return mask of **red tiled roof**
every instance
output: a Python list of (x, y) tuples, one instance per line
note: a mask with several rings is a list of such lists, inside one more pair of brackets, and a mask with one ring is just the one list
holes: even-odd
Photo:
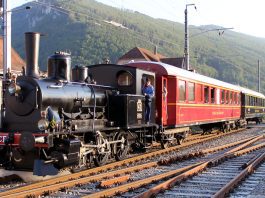
[[(20, 71), (22, 70), (22, 66), (25, 66), (26, 64), (25, 62), (13, 48), (12, 47), (11, 53), (11, 57), (12, 61), (11, 66), (11, 70), (16, 71)], [(3, 66), (3, 40), (1, 36), (0, 39), (0, 68), (2, 74)]]
[(169, 58), (162, 55), (158, 53), (155, 54), (148, 50), (143, 48), (137, 47), (134, 48), (119, 58), (118, 63), (118, 64), (122, 64), (127, 63), (134, 60), (137, 61), (146, 61), (161, 62), (178, 67), (182, 68), (183, 62), (184, 64), (184, 59), (183, 57), (177, 58)]
[(134, 48), (125, 54), (121, 57), (120, 56), (119, 61), (122, 60), (126, 59), (130, 60), (142, 58), (146, 60), (147, 61), (154, 61), (159, 62), (160, 60), (160, 58), (164, 58), (166, 57), (162, 55), (157, 53), (158, 54), (155, 54), (148, 50), (143, 48), (137, 47)]

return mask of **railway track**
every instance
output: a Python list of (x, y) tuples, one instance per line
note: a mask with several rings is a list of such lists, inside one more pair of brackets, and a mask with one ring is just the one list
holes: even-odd
[[(216, 136), (216, 133), (209, 134), (207, 135), (195, 134), (190, 136), (180, 145), (179, 145), (165, 149), (161, 151), (161, 149), (156, 149), (157, 145), (149, 152), (145, 154), (144, 153), (140, 153), (141, 157), (136, 157), (140, 154), (133, 154), (129, 155), (128, 159), (120, 162), (115, 162), (114, 159), (110, 165), (106, 165), (98, 168), (92, 167), (91, 167), (93, 171), (92, 172), (88, 171), (88, 174), (96, 174), (98, 170), (99, 171), (101, 172), (106, 171), (112, 169), (112, 167), (126, 166), (126, 164), (130, 164), (134, 162), (135, 161), (140, 161), (151, 158), (152, 157), (166, 154), (172, 152), (180, 150), (178, 149), (183, 149), (191, 145), (194, 145), (199, 144), (202, 142), (208, 141), (210, 140), (217, 139), (224, 136), (240, 132), (243, 130), (241, 129), (227, 133), (223, 133)], [(1, 175), (0, 173), (0, 184), (5, 182), (6, 181), (10, 180), (9, 176), (8, 175), (6, 180), (2, 173)], [(15, 176), (11, 175), (11, 179), (12, 178)], [(0, 171), (5, 169), (0, 169)]]
[(241, 182), (241, 184), (230, 193), (229, 197), (245, 197), (250, 196), (257, 197), (265, 194), (264, 189), (265, 183), (264, 179), (265, 171), (265, 163), (263, 163), (251, 174), (245, 180)]
[[(147, 180), (151, 183), (155, 181), (159, 181), (164, 178), (171, 177), (174, 175), (179, 174), (190, 169), (190, 168), (198, 166), (201, 162), (195, 156), (202, 156), (206, 154), (237, 145), (249, 141), (250, 138), (242, 140), (238, 142), (205, 150), (180, 156), (174, 160), (185, 161), (176, 171), (176, 167), (173, 167), (174, 170), (169, 171), (168, 168), (164, 168), (166, 164), (172, 163), (172, 160), (162, 160), (143, 163), (145, 164), (135, 164), (131, 167), (123, 168), (119, 167), (122, 165), (116, 162), (103, 167), (88, 170), (78, 173), (49, 180), (4, 192), (0, 193), (0, 197), (19, 197), (44, 195), (48, 195), (54, 192), (62, 191), (67, 194), (69, 191), (71, 195), (76, 194), (82, 197), (82, 194), (98, 193), (96, 191), (103, 192), (103, 195), (91, 194), (92, 197), (110, 196), (117, 195), (122, 192), (131, 191), (144, 185)], [(148, 171), (153, 169), (159, 169), (164, 176), (160, 175), (155, 179), (151, 177), (151, 181), (150, 178), (146, 178), (146, 181), (140, 181), (136, 177), (137, 173)], [(128, 182), (126, 190), (115, 189), (111, 188), (111, 194), (105, 194), (109, 189), (102, 191), (102, 188), (107, 188), (115, 186), (124, 182)], [(125, 166), (130, 166), (129, 164), (135, 163), (130, 158), (121, 162)], [(138, 162), (142, 159), (151, 158), (150, 153), (139, 157)], [(109, 171), (115, 168), (120, 170)], [(161, 150), (162, 153), (169, 149)], [(86, 188), (81, 187), (88, 185), (90, 186)], [(192, 160), (185, 160), (189, 158)], [(107, 170), (109, 172), (103, 172)], [(71, 188), (71, 190), (67, 189)]]
[(227, 196), (231, 190), (250, 174), (265, 158), (265, 143), (263, 138), (259, 143), (253, 146), (243, 149), (241, 149), (245, 147), (238, 147), (216, 157), (212, 157), (208, 160), (207, 160), (193, 168), (177, 176), (159, 184), (149, 189), (144, 192), (137, 195), (138, 198), (148, 197), (152, 196), (161, 197), (215, 197), (213, 198), (223, 197)]

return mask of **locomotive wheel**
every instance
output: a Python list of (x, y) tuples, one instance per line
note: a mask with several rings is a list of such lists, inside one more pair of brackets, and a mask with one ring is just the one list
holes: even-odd
[(106, 164), (108, 160), (109, 156), (109, 154), (107, 153), (103, 154), (99, 154), (95, 156), (94, 161), (94, 162), (96, 166), (101, 166)]
[(110, 155), (110, 153), (108, 151), (111, 149), (108, 146), (108, 144), (105, 144), (105, 138), (103, 136), (99, 136), (98, 139), (97, 145), (98, 143), (98, 145), (103, 144), (104, 144), (104, 147), (98, 148), (97, 149), (96, 155), (94, 157), (94, 162), (96, 166), (100, 166), (105, 165), (108, 161), (108, 159)]
[(126, 132), (122, 131), (123, 132), (120, 132), (116, 135), (115, 140), (122, 140), (123, 142), (116, 143), (114, 146), (115, 155), (115, 159), (118, 161), (120, 161), (126, 158), (126, 156), (130, 147), (130, 144), (127, 138), (127, 136)]

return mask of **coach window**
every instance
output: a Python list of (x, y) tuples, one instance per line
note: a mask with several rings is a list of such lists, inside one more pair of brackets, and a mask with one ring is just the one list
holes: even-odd
[(229, 91), (226, 91), (226, 104), (230, 103), (229, 102)]
[(190, 82), (188, 84), (188, 101), (194, 101), (195, 99), (195, 84)]
[(249, 96), (246, 96), (245, 94), (246, 102), (245, 106), (246, 104), (246, 106), (250, 106), (250, 100)]
[(230, 91), (230, 96), (229, 97), (230, 101), (229, 99), (229, 104), (232, 104), (233, 102), (232, 103), (233, 99), (233, 92)]
[(236, 104), (237, 102), (237, 96), (235, 92), (233, 94), (233, 104)]
[(209, 87), (208, 86), (204, 86), (204, 103), (209, 103)]
[(117, 75), (117, 82), (119, 86), (128, 86), (132, 85), (133, 81), (133, 79), (132, 74), (126, 71), (120, 71)]
[(225, 90), (221, 90), (221, 104), (225, 104)]
[(196, 97), (198, 101), (199, 102), (203, 102), (203, 98), (202, 95), (203, 97), (202, 92), (203, 94), (202, 85), (200, 84), (196, 84)]
[(179, 101), (185, 101), (186, 99), (186, 82), (182, 80), (179, 80), (178, 84), (179, 92)]
[(215, 88), (210, 88), (211, 92), (211, 103), (214, 104), (215, 102)]

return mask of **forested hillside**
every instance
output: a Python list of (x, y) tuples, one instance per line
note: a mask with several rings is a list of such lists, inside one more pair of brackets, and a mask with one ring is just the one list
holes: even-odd
[[(46, 70), (47, 57), (55, 51), (62, 50), (67, 50), (72, 53), (72, 65), (86, 65), (100, 63), (106, 58), (110, 59), (112, 63), (115, 63), (119, 57), (129, 50), (137, 46), (153, 51), (155, 45), (158, 46), (158, 53), (162, 54), (168, 57), (179, 57), (183, 56), (184, 41), (184, 25), (182, 24), (160, 19), (155, 19), (140, 13), (127, 10), (120, 10), (97, 2), (93, 0), (39, 0), (40, 3), (27, 3), (33, 7), (28, 11), (13, 12), (12, 17), (12, 45), (24, 58), (24, 32), (31, 31), (36, 31), (44, 34), (41, 40), (40, 59), (39, 63), (42, 70)], [(225, 31), (224, 34), (219, 35), (217, 31), (204, 32), (217, 27), (213, 25), (201, 27), (190, 27), (190, 51), (191, 65), (197, 72), (229, 82), (254, 89), (257, 87), (257, 60), (261, 60), (262, 91), (265, 92), (265, 84), (264, 80), (265, 68), (265, 39), (250, 36), (230, 31)], [(123, 26), (118, 27), (118, 23)]]

